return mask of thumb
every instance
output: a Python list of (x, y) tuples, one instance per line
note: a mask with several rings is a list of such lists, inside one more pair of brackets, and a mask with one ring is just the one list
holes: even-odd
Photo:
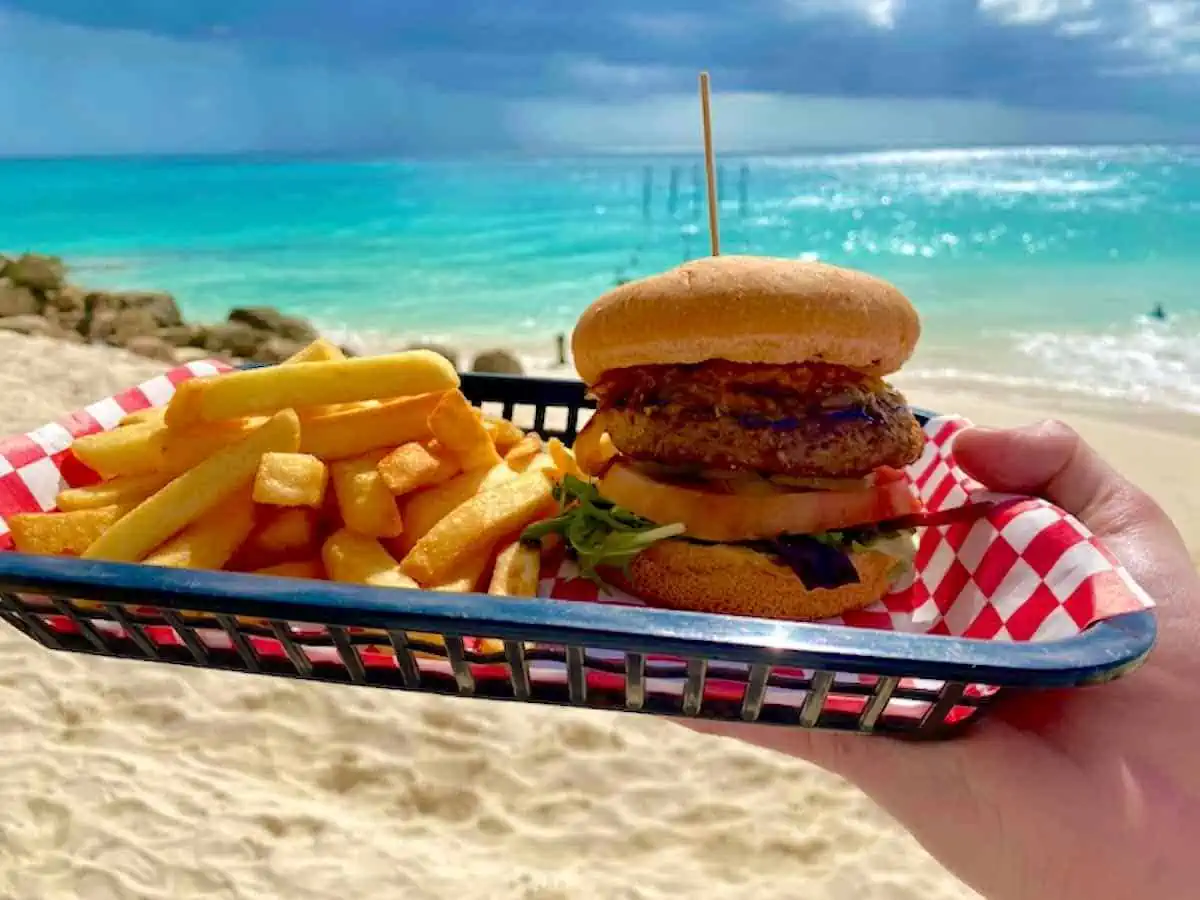
[(1166, 610), (1183, 611), (1188, 592), (1195, 590), (1195, 570), (1179, 532), (1161, 507), (1149, 496), (1105, 462), (1073, 429), (1058, 421), (1049, 421), (1007, 431), (972, 427), (957, 434), (953, 446), (955, 461), (963, 470), (992, 490), (1043, 497), (1077, 518), (1107, 546), (1141, 586)]
[(958, 433), (953, 444), (954, 461), (967, 473), (992, 490), (1043, 497), (1079, 519), (1095, 534), (1105, 537), (1148, 526), (1171, 527), (1158, 504), (1114, 469), (1070, 427), (1058, 421), (1046, 421), (1029, 426), (1006, 430), (973, 427)]

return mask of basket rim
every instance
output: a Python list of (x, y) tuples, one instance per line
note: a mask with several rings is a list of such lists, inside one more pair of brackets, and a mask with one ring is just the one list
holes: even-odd
[(523, 599), (374, 587), (252, 574), (182, 570), (134, 564), (0, 552), (0, 590), (97, 601), (339, 626), (438, 633), (622, 651), (870, 674), (986, 683), (1001, 687), (1064, 687), (1108, 681), (1139, 665), (1156, 640), (1157, 622), (1153, 609), (1122, 614), (1095, 624), (1078, 635), (1046, 642), (1012, 642), (843, 627), (833, 625), (548, 599)]

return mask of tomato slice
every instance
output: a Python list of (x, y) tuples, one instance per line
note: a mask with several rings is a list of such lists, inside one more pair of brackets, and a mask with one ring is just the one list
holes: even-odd
[(687, 535), (700, 540), (730, 542), (776, 538), (782, 534), (811, 534), (902, 518), (919, 513), (923, 507), (907, 480), (898, 480), (853, 491), (816, 491), (747, 496), (724, 493), (702, 486), (684, 486), (660, 482), (624, 462), (611, 463), (599, 480), (598, 489), (606, 499), (660, 525), (683, 523)]

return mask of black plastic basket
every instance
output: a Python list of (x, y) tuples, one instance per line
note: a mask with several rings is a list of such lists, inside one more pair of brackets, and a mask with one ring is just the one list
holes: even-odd
[[(1070, 639), (1037, 643), (1010, 643), (555, 600), (533, 600), (384, 589), (311, 581), (0, 553), (0, 617), (49, 649), (331, 682), (463, 696), (929, 738), (953, 735), (979, 719), (998, 690), (1080, 686), (1114, 679), (1140, 665), (1155, 641), (1155, 617), (1148, 611), (1115, 616)], [(463, 376), (462, 389), (470, 400), (548, 436), (572, 440), (589, 405), (580, 382), (474, 374)], [(473, 638), (494, 639), (494, 646), (478, 647)]]

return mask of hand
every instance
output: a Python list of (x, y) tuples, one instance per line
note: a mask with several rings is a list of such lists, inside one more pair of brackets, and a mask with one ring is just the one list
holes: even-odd
[(941, 743), (904, 743), (883, 738), (740, 724), (688, 722), (696, 730), (738, 738), (814, 762), (856, 784), (891, 813), (944, 865), (990, 900), (1124, 900), (1143, 897), (1164, 900), (1197, 896), (1194, 856), (1200, 818), (1200, 580), (1176, 529), (1155, 502), (1112, 469), (1070, 428), (1053, 422), (1007, 432), (972, 428), (956, 437), (955, 454), (962, 468), (993, 490), (1041, 495), (1076, 516), (1101, 538), (1158, 604), (1159, 641), (1146, 663), (1134, 673), (1106, 685), (1051, 692), (1001, 694), (987, 719), (963, 737)]

